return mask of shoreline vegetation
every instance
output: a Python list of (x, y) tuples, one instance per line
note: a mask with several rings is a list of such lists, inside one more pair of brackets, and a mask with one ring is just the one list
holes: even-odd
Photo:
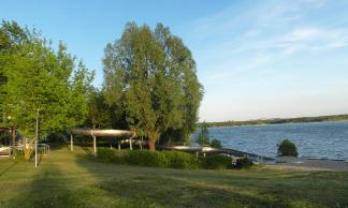
[[(299, 123), (316, 122), (335, 121), (348, 120), (348, 114), (343, 114), (339, 115), (320, 116), (312, 117), (308, 117), (288, 118), (278, 118), (266, 119), (262, 119), (243, 121), (233, 121), (213, 122), (205, 122), (205, 124), (209, 127), (225, 127), (242, 126), (263, 125), (281, 124), (290, 123)], [(198, 123), (199, 126), (203, 125), (201, 124), (203, 123)]]

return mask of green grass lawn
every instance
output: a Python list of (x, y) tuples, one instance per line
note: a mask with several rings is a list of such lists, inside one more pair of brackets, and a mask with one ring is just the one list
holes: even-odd
[(32, 162), (14, 162), (10, 160), (0, 160), (0, 208), (7, 207), (19, 207), (23, 208), (32, 207), (38, 208), (57, 207), (132, 207), (136, 208), (145, 207), (208, 207), (303, 207), (348, 207), (348, 173), (322, 172), (299, 172), (277, 171), (255, 168), (248, 170), (183, 170), (126, 166), (102, 163), (89, 158), (81, 149), (73, 154), (63, 147), (62, 149), (51, 151), (49, 155), (42, 159), (39, 167), (35, 169)]

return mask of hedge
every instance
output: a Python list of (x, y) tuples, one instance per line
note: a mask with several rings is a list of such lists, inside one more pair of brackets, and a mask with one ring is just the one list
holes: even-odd
[(251, 161), (242, 160), (238, 161), (235, 166), (232, 165), (232, 161), (230, 157), (223, 155), (208, 155), (205, 157), (196, 158), (195, 155), (183, 152), (175, 151), (161, 151), (135, 150), (131, 151), (127, 150), (122, 150), (120, 151), (115, 149), (101, 148), (98, 151), (98, 159), (104, 162), (110, 162), (120, 164), (137, 165), (141, 166), (156, 167), (170, 168), (183, 169), (196, 169), (200, 168), (209, 169), (218, 169), (237, 168), (248, 167), (252, 165)]
[(208, 155), (204, 158), (202, 158), (202, 167), (208, 169), (223, 169), (232, 168), (232, 160), (230, 157), (223, 155)]

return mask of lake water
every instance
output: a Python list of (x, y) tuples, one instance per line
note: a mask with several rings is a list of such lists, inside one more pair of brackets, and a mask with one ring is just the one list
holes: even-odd
[(235, 149), (267, 156), (276, 156), (277, 148), (277, 144), (283, 139), (289, 139), (297, 145), (299, 154), (300, 157), (304, 157), (320, 159), (322, 158), (331, 159), (339, 159), (348, 160), (348, 121), (337, 121), (333, 122), (324, 122), (302, 123), (279, 124), (269, 125), (248, 126), (236, 127), (215, 127), (209, 128), (210, 139), (214, 138), (219, 139), (224, 147)]

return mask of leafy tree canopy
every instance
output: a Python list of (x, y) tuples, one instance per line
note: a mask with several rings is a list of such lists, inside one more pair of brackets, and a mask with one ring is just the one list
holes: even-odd
[(39, 111), (40, 129), (41, 135), (64, 130), (67, 128), (81, 124), (85, 120), (87, 113), (86, 92), (93, 78), (93, 74), (82, 63), (76, 64), (76, 59), (68, 53), (64, 44), (60, 43), (56, 52), (52, 49), (45, 39), (41, 38), (35, 31), (20, 27), (17, 23), (4, 21), (0, 28), (0, 74), (7, 79), (1, 86), (1, 91), (3, 94), (1, 102), (1, 108), (3, 116), (11, 119), (3, 119), (3, 122), (14, 126), (26, 137), (32, 139), (34, 135), (36, 112)]
[(111, 126), (111, 117), (112, 111), (106, 103), (105, 98), (103, 91), (97, 89), (93, 87), (88, 91), (88, 99), (87, 103), (88, 107), (88, 113), (87, 126), (89, 126), (93, 128), (110, 128)]
[(105, 79), (104, 84), (107, 103), (115, 107), (116, 111), (124, 117), (127, 123), (128, 127), (134, 130), (148, 138), (150, 149), (155, 149), (155, 142), (159, 139), (161, 135), (167, 132), (180, 129), (187, 136), (194, 131), (197, 118), (197, 113), (203, 93), (202, 87), (198, 80), (196, 75), (195, 64), (190, 51), (183, 43), (181, 39), (171, 34), (169, 29), (160, 24), (153, 31), (146, 25), (140, 27), (133, 23), (128, 23), (121, 38), (113, 43), (108, 43), (105, 49), (104, 66)]

